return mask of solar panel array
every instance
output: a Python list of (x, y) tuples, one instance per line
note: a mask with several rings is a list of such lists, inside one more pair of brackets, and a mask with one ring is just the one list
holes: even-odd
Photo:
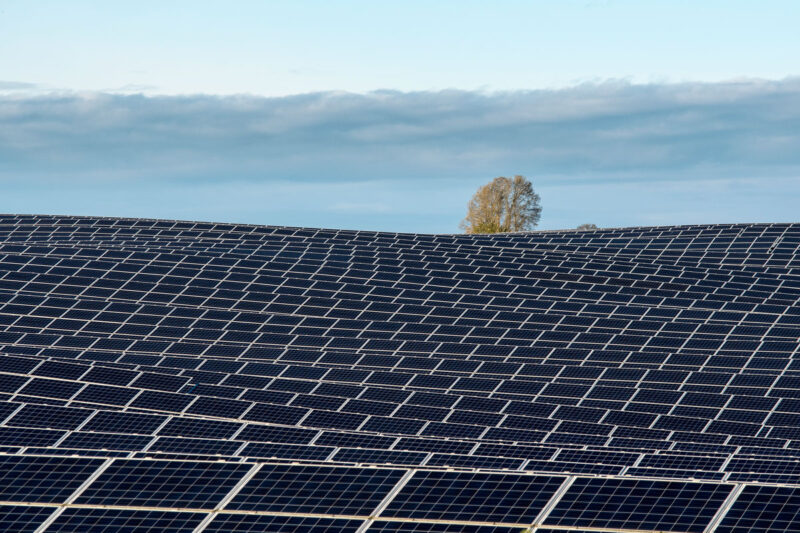
[(294, 531), (411, 532), (771, 532), (800, 531), (800, 224), (765, 224), (656, 227), (486, 235), (422, 235), (150, 220), (0, 215), (0, 530), (20, 532), (273, 532)]

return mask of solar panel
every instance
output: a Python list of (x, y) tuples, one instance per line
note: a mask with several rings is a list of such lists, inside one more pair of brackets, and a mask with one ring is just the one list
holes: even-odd
[(390, 469), (365, 469), (319, 466), (279, 465), (265, 464), (239, 492), (225, 508), (231, 510), (268, 511), (273, 512), (351, 515), (368, 515), (386, 497), (403, 475), (403, 471)]
[(374, 521), (366, 531), (373, 533), (519, 533), (519, 528), (496, 526), (431, 523), (408, 522)]
[(56, 531), (64, 533), (102, 533), (114, 531), (123, 531), (133, 533), (145, 533), (155, 531), (174, 533), (190, 533), (201, 523), (205, 516), (199, 513), (183, 512), (131, 510), (79, 508), (67, 508), (48, 526), (47, 531)]
[[(800, 486), (798, 435), (800, 300), (800, 225), (756, 224), (629, 228), (486, 235), (422, 235), (127, 219), (0, 215), (0, 446), (8, 524), (21, 532), (52, 520), (49, 529), (249, 531), (273, 530), (466, 531), (621, 529), (672, 531), (791, 531), (794, 490)], [(313, 518), (273, 514), (313, 511)]]
[(467, 520), (471, 517), (481, 517), (483, 521), (515, 523), (531, 523), (563, 482), (565, 478), (502, 474), (492, 474), (461, 472), (418, 471), (392, 500), (381, 516), (401, 518), (448, 520)]
[(218, 513), (202, 531), (209, 533), (259, 533), (267, 531), (274, 533), (291, 533), (299, 531), (310, 531), (322, 533), (355, 533), (363, 523), (358, 520), (335, 519), (320, 517), (304, 517), (257, 515)]
[(192, 462), (180, 461), (154, 461), (142, 459), (117, 459), (101, 475), (88, 486), (76, 500), (76, 504), (97, 505), (153, 506), (171, 507), (204, 508), (213, 509), (244, 475), (249, 470), (249, 466), (231, 463)]
[(641, 530), (703, 532), (732, 489), (729, 485), (623, 479), (602, 479), (578, 478), (564, 494), (544, 521), (548, 525), (588, 527), (604, 527)]
[(103, 461), (98, 459), (66, 457), (48, 457), (0, 455), (0, 497), (2, 501), (11, 502), (64, 503), (70, 495), (102, 465)]
[(33, 533), (45, 522), (56, 509), (55, 507), (31, 506), (0, 505), (0, 522), (6, 530), (21, 533)]
[(762, 486), (751, 486), (744, 488), (715, 530), (720, 533), (767, 532), (787, 532), (796, 530), (800, 521), (800, 489), (788, 487)]

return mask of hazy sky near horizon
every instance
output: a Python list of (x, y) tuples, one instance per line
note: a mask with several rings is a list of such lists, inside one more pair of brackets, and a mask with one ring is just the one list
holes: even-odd
[(0, 1), (0, 211), (174, 218), (424, 232), (454, 232), (476, 187), (497, 175), (526, 174), (543, 197), (542, 229), (570, 228), (587, 221), (606, 226), (757, 221), (797, 221), (800, 202), (800, 49), (800, 3), (792, 1), (676, 1), (402, 2), (188, 2)]

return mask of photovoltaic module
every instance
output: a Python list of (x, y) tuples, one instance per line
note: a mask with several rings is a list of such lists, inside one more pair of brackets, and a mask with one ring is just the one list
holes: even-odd
[(426, 235), (114, 218), (2, 215), (0, 219), (0, 530), (21, 533), (59, 532), (128, 533), (385, 532), (561, 533), (618, 532), (728, 533), (800, 531), (800, 242), (800, 224), (755, 224), (652, 227), (482, 235)]

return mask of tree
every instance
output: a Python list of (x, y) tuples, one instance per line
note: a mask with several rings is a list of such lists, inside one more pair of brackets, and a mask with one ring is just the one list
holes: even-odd
[(593, 230), (599, 229), (598, 228), (595, 224), (587, 223), (586, 224), (582, 224), (577, 227), (576, 229), (580, 231)]
[(516, 175), (512, 178), (497, 177), (489, 183), (479, 188), (468, 204), (468, 212), (466, 217), (461, 223), (460, 227), (470, 234), (528, 231), (534, 229), (540, 220), (541, 210), (539, 195), (534, 192), (531, 182), (521, 175)]

